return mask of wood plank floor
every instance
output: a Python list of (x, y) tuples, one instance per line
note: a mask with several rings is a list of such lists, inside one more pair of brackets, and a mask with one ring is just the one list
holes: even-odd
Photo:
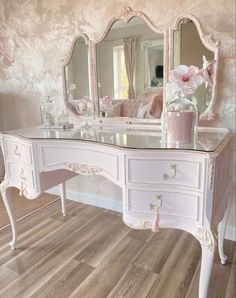
[[(143, 298), (147, 297), (174, 298), (197, 298), (201, 252), (199, 243), (189, 234), (181, 231), (170, 229), (164, 229), (157, 233), (149, 231), (132, 230), (123, 224), (121, 214), (95, 207), (68, 201), (68, 214), (65, 219), (61, 216), (59, 202), (53, 204), (21, 221), (19, 225), (18, 249), (11, 251), (8, 245), (11, 235), (10, 229), (6, 228), (0, 232), (0, 297), (5, 298), (53, 297), (57, 298), (78, 297), (82, 298), (125, 297)], [(225, 251), (228, 256), (228, 263), (222, 266), (216, 253), (208, 298), (235, 298), (236, 243), (225, 240)]]

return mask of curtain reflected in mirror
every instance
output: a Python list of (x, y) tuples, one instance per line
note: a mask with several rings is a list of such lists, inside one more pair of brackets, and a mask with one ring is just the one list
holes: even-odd
[(97, 44), (97, 65), (98, 87), (100, 114), (101, 117), (120, 117), (143, 118), (160, 118), (162, 110), (163, 92), (162, 94), (163, 76), (163, 35), (152, 31), (143, 19), (139, 17), (134, 17), (127, 24), (122, 20), (118, 20), (113, 24), (105, 38)]
[[(199, 36), (198, 31), (193, 21), (184, 17), (179, 24), (178, 29), (174, 31), (173, 42), (173, 68), (175, 68), (179, 65), (185, 65), (189, 66), (192, 65), (196, 66), (201, 70), (203, 66), (203, 59), (204, 55), (207, 61), (214, 61), (214, 53), (206, 48), (202, 42)], [(195, 95), (197, 102), (197, 108), (200, 114), (206, 109), (209, 104), (211, 100), (212, 92), (212, 84), (204, 85), (204, 84), (199, 87), (195, 93)], [(212, 73), (212, 78), (214, 81), (214, 73)]]
[(89, 82), (88, 55), (88, 46), (85, 39), (83, 37), (79, 37), (75, 42), (71, 58), (69, 62), (65, 67), (65, 87), (66, 95), (69, 107), (75, 114), (82, 116), (87, 116), (91, 115), (92, 111), (92, 103), (90, 98), (89, 87)]

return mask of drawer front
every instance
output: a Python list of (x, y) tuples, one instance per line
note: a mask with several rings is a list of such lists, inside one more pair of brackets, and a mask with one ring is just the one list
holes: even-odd
[(127, 170), (127, 183), (134, 184), (163, 184), (181, 186), (194, 188), (199, 189), (202, 187), (201, 182), (201, 173), (203, 168), (201, 162), (192, 161), (188, 160), (176, 160), (154, 159), (128, 159), (127, 162), (128, 163)]
[(5, 145), (6, 151), (5, 149), (6, 158), (8, 158), (16, 160), (20, 162), (23, 162), (27, 164), (32, 165), (33, 163), (32, 153), (32, 149), (30, 145), (24, 143), (13, 141), (15, 140), (6, 139), (5, 141)]
[(118, 156), (111, 154), (103, 152), (87, 149), (53, 146), (43, 146), (41, 148), (42, 166), (42, 170), (50, 170), (54, 169), (65, 168), (77, 172), (81, 172), (81, 174), (88, 175), (94, 170), (97, 174), (101, 173), (106, 174), (111, 177), (115, 179), (119, 179), (119, 160)]
[(138, 189), (128, 189), (127, 193), (126, 212), (130, 214), (147, 217), (155, 214), (155, 207), (160, 206), (160, 202), (162, 202), (161, 206), (159, 210), (160, 214), (174, 216), (187, 219), (195, 220), (199, 220), (200, 197), (197, 195), (167, 191), (142, 190)]
[(35, 174), (32, 168), (27, 167), (17, 162), (13, 161), (7, 161), (6, 165), (7, 169), (8, 178), (11, 183), (12, 184), (21, 188), (22, 182), (27, 188), (32, 189), (36, 189), (36, 183)]

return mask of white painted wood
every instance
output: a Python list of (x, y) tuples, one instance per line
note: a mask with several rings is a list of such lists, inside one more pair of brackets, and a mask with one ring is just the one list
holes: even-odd
[(200, 273), (199, 290), (199, 298), (205, 298), (207, 297), (208, 287), (210, 279), (213, 266), (214, 256), (214, 248), (211, 250), (203, 244), (200, 241), (201, 245), (202, 252), (201, 267)]
[(20, 162), (24, 162), (26, 164), (31, 165), (33, 164), (32, 153), (32, 147), (26, 143), (22, 141), (18, 140), (17, 142), (15, 139), (6, 139), (5, 142), (5, 153), (7, 158), (15, 160)]
[[(45, 172), (60, 169), (64, 169), (73, 170), (77, 169), (79, 174), (81, 166), (85, 165), (90, 168), (93, 167), (93, 174), (102, 175), (106, 177), (116, 184), (120, 185), (121, 181), (121, 178), (119, 173), (120, 169), (119, 163), (120, 153), (116, 149), (112, 150), (109, 150), (109, 147), (98, 145), (94, 143), (74, 141), (65, 141), (61, 140), (58, 142), (53, 141), (43, 142), (36, 142), (37, 152), (37, 157), (39, 161), (39, 172), (47, 171)], [(87, 173), (88, 175), (91, 173)]]
[(230, 207), (231, 205), (231, 201), (229, 201), (228, 204), (227, 210), (226, 210), (223, 218), (218, 225), (218, 248), (220, 259), (222, 264), (226, 264), (227, 258), (227, 257), (224, 253), (224, 238), (226, 227), (227, 222), (229, 214)]
[(184, 191), (180, 192), (176, 191), (168, 191), (168, 189), (158, 189), (154, 190), (154, 189), (147, 188), (145, 189), (127, 189), (127, 207), (126, 212), (137, 216), (153, 222), (154, 218), (155, 212), (151, 205), (156, 206), (158, 203), (158, 197), (161, 196), (162, 201), (162, 205), (160, 209), (160, 216), (165, 215), (171, 216), (180, 217), (187, 220), (192, 220), (199, 221), (199, 213), (198, 215), (200, 197), (195, 194), (185, 193)]
[(17, 238), (17, 226), (15, 214), (14, 209), (12, 204), (12, 200), (10, 191), (10, 187), (9, 189), (7, 183), (5, 180), (0, 184), (0, 190), (5, 207), (10, 221), (12, 232), (12, 239), (10, 243), (9, 244), (11, 248), (11, 249), (15, 249), (16, 242)]
[(166, 155), (162, 159), (155, 154), (151, 155), (149, 154), (145, 157), (146, 156), (135, 158), (127, 157), (128, 183), (143, 183), (151, 185), (156, 184), (177, 185), (189, 187), (197, 189), (201, 189), (201, 179), (204, 169), (202, 161), (194, 161), (195, 156), (191, 155), (189, 159), (189, 154), (182, 159), (178, 158), (174, 159), (174, 158), (169, 159)]
[[(228, 153), (230, 134), (223, 139), (215, 150), (211, 152), (194, 150), (154, 149), (131, 149), (113, 146), (86, 141), (25, 139), (7, 134), (2, 136), (3, 151), (6, 168), (5, 178), (1, 185), (1, 191), (11, 224), (13, 237), (10, 244), (13, 249), (16, 244), (16, 223), (8, 189), (13, 186), (19, 188), (20, 192), (30, 199), (34, 199), (47, 187), (53, 187), (57, 181), (61, 183), (60, 187), (63, 216), (66, 214), (65, 199), (65, 181), (75, 174), (84, 175), (103, 175), (123, 188), (123, 219), (126, 224), (135, 229), (152, 229), (155, 224), (155, 210), (158, 209), (158, 228), (179, 228), (192, 234), (200, 243), (202, 247), (202, 258), (199, 291), (199, 298), (207, 298), (207, 290), (213, 262), (215, 241), (213, 236), (217, 226), (224, 216), (230, 196), (230, 187)], [(226, 257), (223, 253), (223, 242), (226, 219), (219, 224), (219, 251), (223, 264)], [(221, 201), (216, 193), (220, 191)], [(219, 189), (219, 185), (223, 185), (223, 191)], [(220, 130), (215, 129), (211, 133), (216, 133)]]
[(63, 216), (66, 216), (66, 183), (64, 182), (60, 184), (60, 192), (61, 204), (62, 212)]

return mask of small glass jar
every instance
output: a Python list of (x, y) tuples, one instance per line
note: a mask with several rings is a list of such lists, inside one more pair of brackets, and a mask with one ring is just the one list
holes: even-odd
[(50, 126), (55, 126), (56, 122), (56, 106), (54, 100), (48, 96), (45, 96), (42, 101), (40, 108), (41, 116), (41, 121), (42, 125), (47, 127)]
[(165, 114), (165, 118), (166, 140), (167, 144), (173, 145), (177, 147), (182, 144), (190, 144), (194, 142), (197, 125), (197, 119), (198, 119), (196, 106), (191, 99), (191, 96), (185, 94), (180, 92), (175, 99), (169, 102), (166, 108)]

